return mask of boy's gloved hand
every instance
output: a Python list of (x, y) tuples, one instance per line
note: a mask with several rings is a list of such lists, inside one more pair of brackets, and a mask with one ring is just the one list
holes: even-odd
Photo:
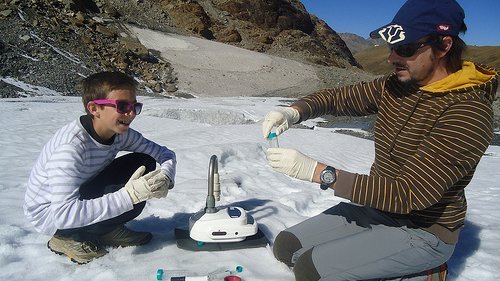
[(290, 126), (298, 122), (300, 118), (299, 112), (295, 109), (291, 107), (287, 107), (277, 110), (271, 111), (266, 115), (262, 124), (262, 130), (264, 138), (267, 138), (273, 127), (277, 127), (276, 130), (276, 134), (279, 135), (283, 132), (287, 130)]
[(295, 178), (303, 180), (312, 181), (315, 169), (318, 163), (316, 160), (314, 160), (298, 151), (293, 149), (281, 148), (268, 148), (267, 151), (267, 158), (271, 167), (275, 170)]
[(125, 185), (125, 188), (129, 195), (132, 200), (133, 204), (136, 204), (151, 198), (161, 198), (167, 196), (168, 192), (168, 187), (170, 184), (170, 179), (159, 169), (142, 176), (146, 170), (145, 166), (140, 166), (134, 173), (129, 180)]

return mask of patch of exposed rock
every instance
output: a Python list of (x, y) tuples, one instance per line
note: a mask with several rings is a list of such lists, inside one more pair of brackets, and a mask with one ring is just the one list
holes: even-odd
[[(121, 21), (116, 19), (112, 13), (96, 13), (92, 11), (98, 7), (85, 7), (76, 5), (76, 1), (69, 3), (58, 1), (12, 1), (8, 4), (0, 5), (0, 11), (4, 11), (0, 20), (1, 43), (0, 54), (0, 62), (2, 66), (0, 70), (0, 77), (12, 77), (30, 84), (43, 86), (68, 95), (76, 94), (75, 82), (94, 72), (105, 70), (121, 70), (138, 78), (151, 93), (169, 92), (175, 85), (176, 81), (168, 62), (162, 61), (136, 40), (124, 34)], [(10, 94), (0, 88), (3, 97)]]
[[(133, 24), (155, 30), (200, 37), (260, 52), (293, 59), (316, 66), (331, 68), (335, 71), (337, 67), (356, 70), (359, 66), (339, 36), (321, 20), (308, 13), (298, 0), (89, 0), (9, 0), (0, 3), (0, 77), (11, 77), (30, 84), (43, 86), (68, 95), (76, 95), (76, 82), (94, 72), (106, 70), (121, 70), (136, 77), (147, 94), (176, 95), (177, 78), (171, 65), (152, 50), (146, 48), (134, 37), (127, 34), (124, 24)], [(0, 81), (0, 97), (22, 96), (22, 89), (11, 90), (13, 86)], [(336, 83), (324, 80), (325, 84)]]

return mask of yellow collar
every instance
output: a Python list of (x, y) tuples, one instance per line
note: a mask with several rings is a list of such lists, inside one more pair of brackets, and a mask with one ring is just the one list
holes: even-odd
[(496, 74), (494, 71), (489, 71), (475, 66), (474, 63), (468, 61), (464, 61), (462, 69), (456, 72), (451, 74), (444, 78), (440, 80), (424, 86), (420, 88), (425, 91), (432, 92), (441, 92), (453, 90), (467, 87), (476, 86), (484, 83), (490, 79)]

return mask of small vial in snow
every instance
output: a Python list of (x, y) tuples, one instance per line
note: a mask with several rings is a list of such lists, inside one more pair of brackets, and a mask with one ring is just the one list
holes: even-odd
[(270, 133), (267, 138), (268, 142), (269, 142), (269, 146), (273, 148), (278, 148), (279, 146), (278, 137), (276, 133)]
[(186, 278), (190, 276), (193, 276), (194, 274), (186, 270), (165, 270), (161, 268), (157, 270), (157, 280), (160, 281), (185, 280), (189, 280), (187, 279), (183, 279), (181, 278)]

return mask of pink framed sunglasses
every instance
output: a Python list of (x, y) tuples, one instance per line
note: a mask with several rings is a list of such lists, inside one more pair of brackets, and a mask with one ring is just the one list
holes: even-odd
[(142, 103), (135, 102), (131, 102), (127, 100), (116, 100), (104, 99), (101, 99), (97, 100), (93, 100), (94, 103), (100, 105), (111, 105), (115, 107), (117, 112), (121, 114), (126, 114), (131, 112), (132, 110), (137, 116), (141, 113), (143, 105)]

